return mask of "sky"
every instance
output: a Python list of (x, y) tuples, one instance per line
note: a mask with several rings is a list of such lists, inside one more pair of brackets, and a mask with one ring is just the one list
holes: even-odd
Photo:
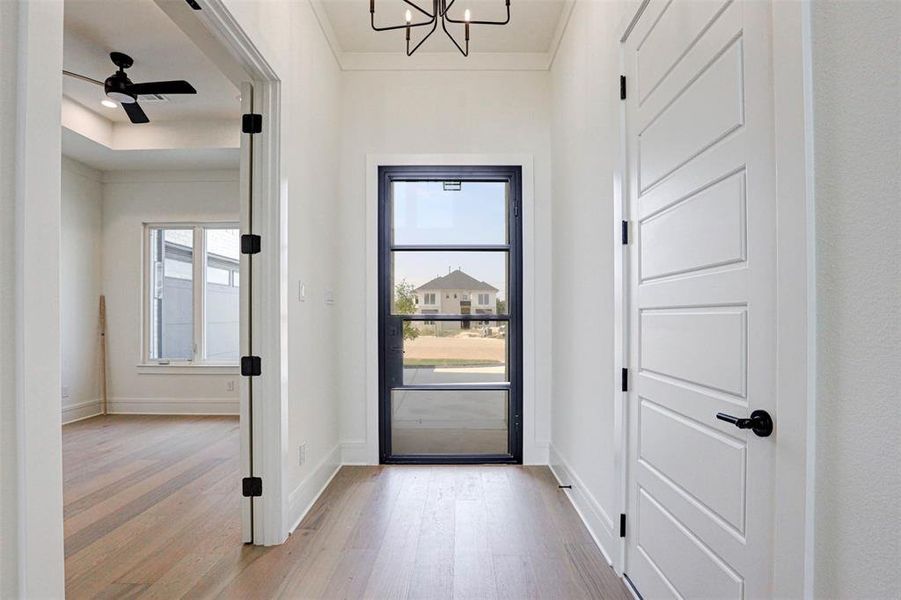
[[(394, 182), (394, 244), (446, 244), (459, 245), (506, 244), (506, 182), (469, 182), (463, 181), (460, 191), (444, 191), (442, 182)], [(498, 252), (394, 252), (395, 282), (405, 279), (416, 287), (458, 268), (475, 278), (486, 282), (501, 290), (498, 297), (506, 299), (506, 283), (507, 254)]]

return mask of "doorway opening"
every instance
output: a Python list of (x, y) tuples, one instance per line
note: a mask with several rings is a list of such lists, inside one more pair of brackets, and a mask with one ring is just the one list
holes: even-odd
[(454, 167), (394, 166), (379, 168), (379, 403), (380, 457), (381, 463), (522, 463), (522, 286), (521, 167), (503, 166)]
[[(276, 235), (281, 196), (270, 184), (277, 179), (278, 79), (250, 46), (230, 54), (236, 34), (220, 12), (145, 0), (108, 7), (66, 2), (63, 51), (61, 293), (62, 395), (66, 583), (69, 593), (110, 591), (114, 585), (96, 573), (140, 572), (161, 545), (190, 536), (196, 553), (209, 541), (226, 553), (243, 543), (272, 544), (285, 540), (276, 474), (267, 481), (269, 497), (262, 498), (260, 474), (279, 440), (264, 433), (265, 410), (253, 415), (253, 398), (279, 397), (269, 382), (278, 379), (278, 353), (268, 352), (277, 333), (265, 316), (279, 282), (271, 273), (282, 256)], [(105, 43), (135, 54), (133, 77), (140, 82), (180, 76), (192, 91), (157, 94), (134, 92), (133, 103), (106, 98), (101, 75), (113, 67)], [(154, 543), (135, 535), (130, 546), (119, 543), (122, 533), (161, 516), (169, 528), (158, 526)], [(116, 30), (116, 22), (145, 22), (141, 35)], [(258, 356), (273, 358), (262, 378)], [(223, 42), (212, 39), (209, 31), (222, 31)], [(102, 556), (87, 565), (83, 556)]]

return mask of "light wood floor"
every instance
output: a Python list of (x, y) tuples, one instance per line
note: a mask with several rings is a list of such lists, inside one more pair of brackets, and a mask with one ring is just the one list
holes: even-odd
[(381, 598), (464, 599), (589, 598), (622, 599), (631, 597), (605, 561), (547, 468), (498, 466), (343, 467), (289, 540), (280, 547), (264, 548), (241, 545), (239, 530), (238, 422), (233, 418), (108, 416), (68, 425), (63, 428), (64, 454), (67, 596), (117, 598)]

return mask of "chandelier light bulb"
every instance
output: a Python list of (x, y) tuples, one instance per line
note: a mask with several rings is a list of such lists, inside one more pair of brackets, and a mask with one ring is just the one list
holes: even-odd
[(411, 12), (408, 8), (405, 12), (405, 20), (407, 24), (411, 23), (412, 19), (412, 14)]
[(467, 23), (470, 22), (471, 18), (471, 16), (470, 9), (466, 9), (464, 12), (464, 19)]

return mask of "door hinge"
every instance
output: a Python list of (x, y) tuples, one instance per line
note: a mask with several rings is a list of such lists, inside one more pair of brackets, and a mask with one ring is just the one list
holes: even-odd
[(198, 4), (196, 0), (186, 0), (186, 3), (194, 10), (201, 10), (201, 6)]
[(629, 244), (629, 224), (627, 220), (623, 220), (621, 224), (621, 242), (624, 246)]
[(622, 539), (626, 537), (626, 514), (622, 513), (620, 516), (620, 522), (619, 535)]
[(622, 368), (622, 372), (621, 377), (622, 377), (621, 384), (621, 392), (629, 392), (629, 372), (628, 368)]
[(518, 203), (514, 203), (513, 208), (514, 213), (514, 217), (518, 217), (519, 215), (519, 207)]
[(625, 100), (627, 96), (626, 87), (626, 76), (621, 74), (620, 79), (620, 99)]
[(245, 234), (241, 236), (241, 253), (247, 255), (258, 254), (261, 250), (261, 236), (254, 234)]
[(241, 375), (248, 377), (261, 375), (261, 358), (258, 356), (245, 356), (241, 358)]
[(262, 114), (249, 113), (242, 116), (242, 133), (254, 134), (261, 133), (262, 129)]
[(246, 477), (242, 479), (242, 493), (244, 497), (262, 497), (262, 481), (260, 477)]

